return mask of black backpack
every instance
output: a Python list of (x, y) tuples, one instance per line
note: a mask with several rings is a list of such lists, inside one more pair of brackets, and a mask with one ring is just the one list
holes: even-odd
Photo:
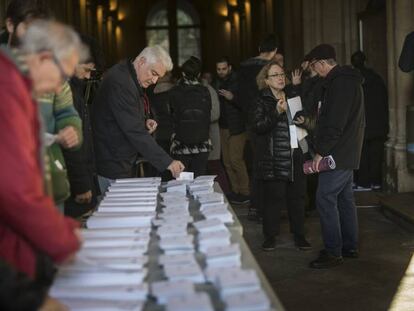
[(199, 144), (209, 139), (209, 132), (211, 109), (211, 98), (207, 87), (200, 85), (187, 85), (183, 84), (175, 87), (172, 91), (171, 104), (174, 117), (176, 140), (189, 145)]

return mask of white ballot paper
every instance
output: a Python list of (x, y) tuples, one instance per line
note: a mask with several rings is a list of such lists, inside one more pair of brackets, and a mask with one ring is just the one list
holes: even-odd
[(77, 255), (88, 258), (98, 258), (129, 257), (138, 256), (142, 255), (147, 252), (148, 248), (147, 245), (139, 245), (132, 247), (113, 247), (109, 249), (107, 247), (91, 248), (81, 248)]
[(222, 230), (226, 230), (226, 228), (222, 220), (215, 218), (211, 218), (213, 219), (201, 220), (203, 221), (194, 222), (193, 225), (197, 230), (199, 232), (210, 232)]
[(239, 244), (232, 244), (229, 246), (216, 246), (208, 248), (205, 254), (206, 258), (207, 266), (210, 267), (232, 267), (236, 266), (241, 267), (241, 253)]
[(144, 238), (130, 237), (112, 237), (94, 238), (90, 238), (84, 239), (84, 241), (82, 245), (82, 247), (86, 248), (101, 247), (124, 247), (138, 245), (148, 245), (150, 238), (149, 236), (145, 236)]
[[(290, 114), (292, 119), (292, 121), (297, 112), (303, 110), (301, 99), (299, 96), (296, 97), (288, 99), (287, 103), (288, 103)], [(296, 126), (294, 126), (296, 130), (296, 135), (295, 135), (298, 141), (300, 141), (308, 135), (307, 131), (306, 130)]]
[(193, 264), (189, 264), (184, 266), (180, 264), (174, 265), (176, 264), (165, 265), (163, 266), (166, 277), (170, 280), (187, 280), (191, 281), (195, 283), (204, 283), (205, 281), (204, 275), (201, 269), (197, 263)]
[(209, 248), (212, 247), (223, 246), (221, 247), (228, 246), (231, 244), (230, 238), (230, 234), (228, 230), (221, 230), (219, 231), (203, 233), (199, 233), (198, 238), (198, 248), (200, 252), (206, 253)]
[(181, 172), (178, 178), (176, 179), (179, 180), (188, 180), (192, 181), (194, 178), (194, 173), (192, 172)]
[(202, 204), (217, 203), (224, 203), (224, 196), (222, 193), (214, 192), (213, 193), (203, 194), (198, 196), (197, 199), (201, 205)]
[(100, 229), (102, 228), (90, 229), (81, 229), (83, 239), (103, 237), (134, 237), (149, 236), (151, 229), (150, 227), (143, 227), (141, 228), (108, 228)]
[(94, 215), (87, 219), (87, 228), (125, 228), (150, 226), (151, 220), (155, 215), (151, 212), (147, 215), (133, 216), (98, 216)]
[(212, 283), (216, 285), (217, 287), (218, 281), (218, 277), (224, 273), (236, 273), (240, 271), (242, 269), (239, 267), (208, 267), (204, 270), (204, 274), (207, 281)]
[(160, 255), (158, 260), (159, 264), (163, 266), (166, 265), (173, 265), (182, 264), (180, 265), (192, 264), (196, 263), (195, 256), (194, 258), (194, 253), (184, 253), (182, 254), (171, 254), (173, 255), (168, 254)]
[(145, 306), (145, 301), (113, 301), (93, 299), (62, 299), (61, 302), (65, 305), (72, 311), (138, 311), (143, 310), (144, 304)]
[(66, 272), (60, 270), (54, 283), (57, 287), (74, 286), (84, 287), (95, 286), (115, 286), (136, 285), (142, 283), (147, 273), (147, 269), (144, 269), (140, 271), (108, 271), (108, 270), (96, 272), (84, 272), (86, 271), (78, 272), (68, 271)]
[(161, 177), (142, 177), (138, 178), (127, 178), (117, 179), (113, 182), (116, 183), (137, 183), (149, 184), (153, 183), (156, 184), (160, 184), (161, 182)]
[(203, 292), (197, 292), (197, 293), (189, 295), (176, 297), (172, 297), (168, 302), (166, 306), (166, 310), (169, 311), (213, 311), (214, 309), (212, 305), (209, 297), (207, 293)]
[(187, 280), (180, 280), (176, 281), (163, 281), (155, 282), (151, 284), (151, 295), (156, 297), (158, 304), (166, 304), (170, 298), (183, 296), (190, 295), (195, 293), (194, 286), (192, 282)]
[(221, 297), (225, 297), (232, 294), (243, 293), (254, 291), (261, 290), (260, 280), (254, 270), (241, 270), (237, 272), (232, 271), (228, 273), (224, 273), (218, 276), (217, 281), (217, 287), (219, 288)]
[(105, 286), (89, 287), (86, 291), (84, 287), (75, 286), (71, 287), (65, 286), (61, 287), (53, 285), (49, 293), (53, 297), (59, 299), (93, 299), (113, 301), (143, 301), (147, 298), (148, 292), (148, 283), (143, 283), (141, 284), (125, 286)]
[(121, 301), (145, 301), (148, 294), (148, 283), (142, 283), (142, 284), (126, 286), (106, 286), (88, 287), (86, 288), (81, 286), (65, 287), (61, 287), (53, 285), (50, 291), (50, 296), (59, 299), (85, 299), (98, 300)]
[(196, 177), (194, 181), (196, 182), (201, 181), (214, 181), (217, 176), (218, 175), (203, 175)]

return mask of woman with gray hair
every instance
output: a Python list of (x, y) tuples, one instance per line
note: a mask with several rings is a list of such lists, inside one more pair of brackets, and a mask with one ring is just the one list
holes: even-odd
[(302, 250), (310, 249), (311, 247), (304, 237), (304, 212), (306, 180), (302, 169), (303, 159), (303, 153), (299, 146), (291, 146), (290, 127), (292, 121), (289, 115), (287, 101), (289, 94), (285, 94), (285, 71), (277, 61), (272, 61), (262, 68), (257, 77), (257, 81), (260, 91), (256, 106), (253, 112), (253, 119), (252, 130), (257, 134), (256, 143), (256, 178), (263, 181), (263, 231), (265, 239), (261, 249), (272, 252), (275, 248), (275, 237), (279, 232), (281, 210), (286, 207), (289, 214), (290, 229), (293, 234), (296, 247)]
[[(76, 40), (71, 34), (72, 30), (57, 22), (32, 22), (23, 41), (25, 55), (17, 58), (16, 50), (0, 47), (0, 112), (0, 140), (2, 144), (0, 151), (0, 169), (3, 177), (0, 181), (0, 232), (2, 232), (0, 242), (0, 262), (3, 269), (5, 263), (10, 271), (5, 274), (1, 271), (0, 310), (18, 310), (37, 309), (35, 305), (41, 303), (54, 277), (54, 265), (70, 261), (74, 256), (80, 246), (81, 238), (77, 223), (58, 212), (52, 200), (45, 192), (41, 165), (43, 157), (39, 137), (42, 133), (38, 113), (39, 107), (32, 97), (34, 93), (39, 95), (56, 90), (63, 83), (63, 75), (71, 75), (79, 57)], [(59, 55), (60, 68), (54, 55), (61, 44), (72, 47), (68, 53)], [(61, 43), (56, 37), (57, 33), (69, 39)], [(32, 33), (37, 33), (37, 43), (33, 42)], [(37, 301), (30, 299), (30, 295), (39, 295)], [(9, 308), (5, 298), (11, 299)], [(13, 286), (15, 282), (25, 286)], [(20, 273), (15, 280), (15, 271)], [(26, 308), (22, 303), (27, 302)]]

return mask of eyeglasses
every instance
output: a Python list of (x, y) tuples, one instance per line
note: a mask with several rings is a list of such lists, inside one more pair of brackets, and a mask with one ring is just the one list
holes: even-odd
[(308, 65), (313, 69), (314, 69), (314, 65), (315, 67), (316, 63), (321, 62), (321, 60), (318, 60), (314, 61)]
[(282, 78), (285, 77), (285, 73), (274, 73), (276, 74), (268, 75), (267, 78), (280, 77)]
[(63, 82), (65, 82), (69, 80), (70, 78), (70, 76), (66, 74), (60, 62), (54, 54), (53, 56), (53, 61), (58, 68), (62, 81)]

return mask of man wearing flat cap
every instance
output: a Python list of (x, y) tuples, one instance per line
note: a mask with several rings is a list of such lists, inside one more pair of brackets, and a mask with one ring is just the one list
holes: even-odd
[(322, 44), (315, 47), (306, 57), (309, 61), (311, 67), (325, 80), (322, 89), (322, 99), (320, 103), (314, 141), (315, 155), (313, 162), (313, 169), (318, 171), (319, 163), (323, 157), (331, 155), (336, 163), (336, 168), (330, 171), (320, 172), (319, 177), (318, 188), (316, 196), (316, 203), (320, 216), (322, 233), (325, 249), (321, 251), (319, 257), (310, 263), (310, 268), (329, 268), (343, 263), (343, 257), (358, 258), (358, 223), (352, 188), (353, 176), (353, 170), (358, 169), (359, 165), (365, 126), (362, 85), (362, 77), (358, 71), (348, 66), (339, 66), (336, 61), (335, 49), (327, 44)]

